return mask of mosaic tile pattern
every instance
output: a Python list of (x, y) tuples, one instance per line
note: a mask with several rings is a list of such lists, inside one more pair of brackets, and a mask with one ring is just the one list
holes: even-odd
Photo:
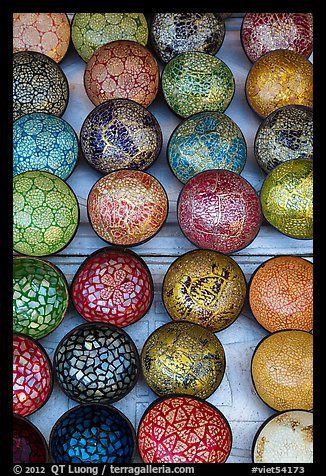
[(278, 109), (270, 114), (262, 123), (259, 128), (256, 135), (254, 145), (254, 151), (257, 162), (264, 172), (268, 173), (278, 165), (288, 160), (295, 159), (313, 159), (313, 114), (312, 109), (304, 106), (294, 105), (289, 105)]
[(81, 148), (84, 156), (90, 165), (100, 172), (105, 174), (115, 170), (126, 168), (131, 169), (144, 170), (151, 166), (160, 153), (162, 145), (162, 132), (159, 124), (154, 115), (141, 105), (133, 101), (125, 99), (113, 99), (101, 104), (91, 111), (84, 121), (81, 130), (80, 136)]
[(49, 452), (46, 441), (40, 432), (29, 420), (14, 414), (13, 419), (12, 436), (13, 434), (13, 457), (12, 461), (14, 464), (27, 463), (45, 463), (49, 462)]
[(108, 174), (95, 183), (88, 196), (87, 208), (90, 222), (94, 230), (103, 240), (115, 245), (131, 246), (139, 244), (153, 237), (162, 228), (168, 213), (168, 200), (165, 190), (156, 178), (142, 171), (126, 170), (120, 170)]
[(63, 119), (49, 114), (41, 113), (32, 113), (21, 117), (14, 122), (13, 127), (13, 175), (33, 170), (40, 170), (52, 173), (64, 180), (70, 176), (76, 164), (78, 157), (78, 139), (76, 134), (72, 127)]
[(206, 249), (210, 249), (224, 253), (231, 253), (242, 249), (250, 244), (255, 238), (259, 231), (261, 223), (261, 211), (259, 199), (253, 187), (243, 178), (239, 175), (227, 170), (213, 170), (200, 173), (188, 181), (180, 192), (177, 211), (179, 224), (186, 237), (196, 246)]
[(33, 339), (24, 335), (14, 334), (13, 337), (13, 412), (21, 416), (28, 416), (40, 409), (47, 401), (52, 391), (53, 380), (52, 373), (51, 364), (45, 350)]
[(61, 341), (57, 347), (54, 358), (54, 367), (56, 378), (62, 389), (69, 397), (80, 403), (110, 403), (120, 400), (133, 388), (138, 378), (139, 362), (138, 353), (134, 343), (127, 333), (111, 325), (98, 323), (80, 325), (68, 333)]
[(80, 57), (86, 62), (88, 61), (96, 50), (103, 45), (116, 40), (131, 40), (146, 46), (148, 39), (148, 28), (146, 19), (143, 13), (75, 13), (72, 22), (72, 27), (71, 37), (75, 48)]
[(109, 43), (98, 48), (87, 63), (84, 75), (84, 83), (86, 92), (89, 98), (93, 103), (96, 106), (110, 99), (119, 98), (125, 98), (133, 100), (145, 107), (149, 106), (155, 98), (158, 90), (159, 80), (159, 72), (157, 62), (149, 50), (140, 44), (132, 41), (120, 40)]
[(58, 64), (49, 57), (41, 53), (28, 51), (14, 53), (13, 58), (13, 119), (15, 120), (26, 114), (37, 112), (42, 112), (51, 114), (59, 117), (62, 116), (68, 103), (69, 95), (69, 88), (67, 79), (64, 73)]
[(205, 111), (211, 111), (224, 112), (229, 105), (233, 97), (235, 89), (235, 84), (233, 74), (227, 65), (221, 60), (214, 56), (200, 52), (187, 52), (182, 53), (171, 59), (164, 69), (162, 75), (162, 85), (164, 98), (169, 106), (174, 112), (182, 117), (187, 117), (198, 112)]
[(290, 50), (301, 54), (308, 58), (312, 52), (313, 46), (313, 15), (310, 13), (246, 13), (242, 23), (241, 32), (241, 41), (245, 52), (250, 61), (254, 63), (264, 54), (277, 49)]
[(294, 463), (313, 463), (313, 413), (300, 410), (291, 410), (274, 415), (265, 422), (259, 430), (255, 438), (253, 448), (253, 463), (285, 463), (289, 462)]
[(196, 174), (211, 169), (224, 169), (239, 173), (243, 170), (246, 160), (247, 152), (245, 139), (242, 132), (239, 127), (234, 121), (224, 114), (217, 112), (209, 111), (195, 114), (181, 122), (172, 134), (169, 141), (167, 151), (168, 160), (172, 171), (181, 182), (185, 183)]
[(36, 339), (40, 339), (44, 337), (54, 330), (62, 322), (68, 306), (69, 294), (66, 279), (60, 270), (54, 265), (46, 261), (30, 257), (13, 257), (13, 331), (17, 333), (22, 333), (30, 336)]
[(298, 159), (285, 162), (276, 167), (267, 177), (264, 182), (261, 191), (261, 203), (263, 213), (267, 221), (281, 232), (293, 238), (302, 239), (313, 239), (313, 160)]
[(225, 355), (223, 347), (218, 338), (209, 330), (190, 322), (171, 322), (160, 327), (149, 336), (142, 349), (141, 360), (143, 375), (147, 384), (157, 395), (164, 396), (175, 394), (185, 394), (205, 399), (213, 393), (221, 383), (225, 369)]
[(267, 331), (272, 332), (287, 329), (294, 329), (303, 330), (309, 332), (313, 330), (313, 264), (303, 258), (292, 256), (278, 256), (264, 262), (261, 266), (257, 268), (251, 278), (249, 290), (249, 302), (252, 313), (257, 320)]
[(156, 53), (161, 60), (166, 63), (178, 54), (188, 51), (199, 51), (210, 54), (215, 55), (220, 48), (223, 42), (225, 34), (225, 26), (223, 20), (212, 13), (195, 13), (155, 13), (152, 19), (150, 30), (150, 35), (151, 43)]
[(295, 409), (311, 410), (313, 406), (313, 337), (310, 333), (298, 330), (285, 330), (272, 333), (261, 341), (256, 348), (252, 358), (251, 369), (253, 382), (256, 392), (263, 401), (274, 410), (281, 411)]
[(210, 404), (201, 400), (182, 396), (177, 396), (157, 400), (151, 405), (143, 417), (138, 430), (138, 444), (141, 456), (145, 463), (224, 463), (227, 459), (231, 449), (232, 441), (231, 431), (228, 422), (222, 413)]
[(246, 293), (246, 280), (240, 267), (232, 258), (214, 251), (202, 250), (194, 250), (183, 255), (176, 259), (166, 272), (163, 282), (163, 302), (170, 317), (176, 321), (189, 321), (203, 326), (214, 332), (220, 331), (232, 324), (239, 315), (243, 306)]
[(245, 87), (246, 95), (249, 105), (259, 116), (264, 118), (280, 107), (294, 104), (312, 107), (313, 103), (313, 65), (303, 55), (289, 50), (277, 50), (266, 54), (255, 62), (248, 74)]
[(70, 23), (66, 13), (13, 13), (13, 51), (36, 51), (48, 56), (58, 63), (63, 59), (68, 49), (70, 40)]
[(71, 294), (74, 305), (79, 314), (88, 321), (112, 324), (120, 328), (132, 324), (144, 316), (150, 308), (154, 294), (151, 274), (145, 262), (135, 253), (130, 250), (107, 247), (96, 251), (83, 262), (74, 277), (71, 287)]
[(70, 187), (58, 177), (50, 173), (39, 171), (30, 171), (16, 176), (13, 180), (13, 242), (14, 250), (20, 253), (35, 256), (41, 256), (53, 254), (63, 249), (73, 238), (77, 229), (79, 221), (79, 209), (77, 200), (74, 193)]
[(127, 418), (114, 407), (102, 405), (89, 405), (85, 404), (73, 408), (67, 412), (55, 423), (50, 436), (50, 452), (54, 463), (123, 463), (127, 464), (131, 462), (135, 446), (135, 436), (133, 427)]

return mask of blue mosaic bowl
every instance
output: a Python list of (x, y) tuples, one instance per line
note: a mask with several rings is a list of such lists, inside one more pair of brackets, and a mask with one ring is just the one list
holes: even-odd
[(113, 407), (108, 405), (92, 404), (83, 404), (75, 407), (69, 410), (61, 416), (52, 429), (50, 436), (50, 453), (52, 462), (57, 463), (127, 463), (131, 463), (135, 449), (135, 432), (130, 422), (120, 411)]
[(247, 155), (247, 149), (245, 139), (242, 132), (237, 124), (225, 114), (213, 111), (197, 113), (182, 121), (175, 129), (170, 138), (167, 149), (168, 162), (174, 175), (183, 183), (185, 183), (197, 174), (204, 171), (214, 169), (225, 169), (240, 174), (244, 167)]
[(13, 125), (13, 175), (15, 176), (24, 172), (37, 170), (52, 173), (64, 180), (68, 178), (72, 172), (76, 164), (78, 156), (78, 138), (73, 128), (64, 119), (45, 113), (32, 113), (23, 116), (16, 120)]

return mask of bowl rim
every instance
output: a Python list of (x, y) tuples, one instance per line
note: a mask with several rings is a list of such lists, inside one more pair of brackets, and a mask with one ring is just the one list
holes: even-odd
[(49, 447), (44, 436), (40, 430), (28, 419), (18, 414), (13, 413), (13, 430), (14, 432), (15, 419), (19, 425), (19, 423), (21, 423), (27, 427), (34, 432), (34, 433), (39, 439), (43, 447), (45, 455), (45, 459), (44, 463), (48, 463), (50, 462), (49, 457)]
[(114, 325), (121, 329), (133, 324), (143, 318), (149, 311), (153, 303), (154, 297), (154, 284), (152, 275), (150, 270), (147, 264), (143, 258), (134, 251), (129, 248), (109, 245), (110, 246), (105, 246), (94, 251), (86, 257), (83, 261), (79, 266), (75, 274), (72, 279), (70, 286), (69, 292), (71, 301), (78, 314), (89, 323), (96, 322), (104, 322), (102, 321), (94, 321), (90, 320), (82, 315), (77, 309), (74, 297), (74, 290), (75, 282), (83, 270), (93, 258), (99, 255), (104, 255), (113, 252), (113, 253), (128, 254), (142, 265), (148, 277), (149, 281), (151, 295), (149, 303), (147, 307), (143, 313), (135, 320), (125, 325), (121, 326)]
[(139, 380), (141, 364), (138, 350), (134, 341), (126, 331), (112, 324), (97, 322), (86, 322), (73, 328), (62, 337), (55, 350), (53, 358), (53, 371), (54, 377), (60, 388), (68, 398), (82, 405), (88, 404), (87, 400), (82, 400), (68, 392), (66, 388), (63, 387), (62, 382), (59, 378), (59, 373), (57, 367), (57, 357), (60, 349), (70, 338), (73, 335), (84, 329), (105, 328), (108, 330), (117, 332), (123, 336), (132, 349), (134, 355), (135, 365), (135, 370), (134, 379), (132, 383), (123, 394), (116, 397), (114, 397), (107, 401), (99, 402), (90, 401), (89, 404), (102, 405), (108, 405), (117, 402), (129, 394)]
[[(180, 228), (183, 234), (188, 241), (197, 248), (202, 249), (217, 251), (223, 254), (230, 255), (233, 253), (237, 253), (242, 250), (248, 247), (257, 237), (262, 226), (263, 218), (263, 214), (262, 210), (261, 201), (258, 192), (254, 188), (249, 181), (239, 174), (225, 169), (209, 169), (204, 171), (200, 172), (186, 182), (180, 191), (178, 197), (176, 206), (176, 210), (177, 220)], [(227, 252), (218, 250), (215, 250), (211, 248), (204, 248), (200, 245), (189, 239), (183, 230), (180, 224), (179, 215), (179, 209), (180, 201), (184, 192), (185, 187), (193, 180), (201, 174), (209, 173), (212, 172), (216, 173), (223, 172), (232, 174), (238, 177), (240, 181), (243, 180), (250, 188), (253, 192), (256, 197), (259, 210), (259, 221), (256, 232), (252, 239), (244, 246)]]
[[(21, 416), (28, 417), (35, 413), (39, 410), (47, 403), (51, 396), (53, 391), (54, 386), (54, 382), (53, 367), (50, 359), (45, 349), (41, 343), (35, 339), (22, 333), (14, 332), (16, 333), (12, 333), (12, 340), (14, 344), (15, 337), (21, 338), (24, 340), (28, 340), (39, 350), (45, 361), (47, 365), (47, 369), (49, 373), (49, 386), (46, 397), (42, 402), (36, 409), (31, 412), (27, 413), (24, 415), (18, 414)], [(14, 414), (17, 414), (14, 410), (13, 411)]]
[(213, 404), (205, 399), (180, 393), (181, 394), (171, 394), (157, 398), (149, 404), (140, 419), (137, 430), (137, 446), (139, 454), (143, 462), (142, 454), (139, 443), (140, 441), (140, 430), (144, 419), (153, 408), (166, 400), (181, 398), (185, 398), (191, 400), (195, 400), (205, 406), (205, 405), (214, 410), (225, 423), (229, 431), (230, 444), (227, 456), (224, 462), (226, 462), (230, 454), (232, 448), (233, 440), (233, 435), (232, 430), (230, 424), (228, 420), (220, 409), (219, 409)]
[(165, 283), (168, 274), (176, 263), (187, 255), (200, 253), (203, 252), (216, 253), (225, 257), (231, 261), (239, 269), (244, 281), (244, 286), (245, 290), (243, 298), (243, 302), (241, 307), (237, 315), (231, 322), (221, 329), (213, 330), (208, 327), (201, 324), (198, 324), (214, 333), (214, 334), (228, 328), (231, 325), (235, 322), (240, 315), (243, 309), (245, 304), (248, 291), (248, 285), (247, 280), (243, 271), (239, 264), (233, 259), (233, 257), (224, 253), (213, 250), (199, 248), (190, 250), (177, 257), (168, 267), (163, 278), (161, 290), (161, 296), (162, 302), (167, 313), (171, 319), (175, 322), (194, 322), (184, 319), (174, 319), (169, 312), (166, 305), (164, 297), (165, 293)]
[[(99, 238), (104, 242), (111, 246), (122, 247), (122, 248), (129, 247), (133, 247), (141, 245), (147, 242), (156, 236), (165, 224), (167, 220), (169, 212), (169, 202), (168, 195), (165, 189), (159, 180), (155, 177), (147, 172), (139, 170), (125, 168), (113, 171), (99, 178), (92, 186), (88, 194), (86, 204), (87, 214), (88, 220), (92, 229)], [(145, 174), (158, 183), (158, 186), (161, 188), (166, 199), (166, 213), (164, 218), (161, 224), (155, 232), (155, 233), (145, 239), (135, 243), (127, 244), (121, 244), (113, 243), (107, 240), (100, 235), (95, 229), (91, 220), (89, 210), (89, 199), (93, 190), (97, 185), (99, 181), (104, 180), (110, 175), (123, 172), (124, 171), (128, 171), (126, 172)]]
[(183, 394), (180, 392), (174, 392), (170, 394), (163, 395), (159, 395), (152, 387), (149, 383), (147, 378), (143, 369), (143, 357), (145, 352), (145, 348), (148, 342), (152, 337), (155, 334), (160, 331), (165, 327), (170, 327), (174, 325), (178, 327), (184, 325), (191, 327), (197, 327), (198, 331), (206, 332), (211, 335), (213, 339), (221, 350), (223, 365), (221, 376), (218, 383), (209, 394), (206, 395), (205, 398), (197, 397), (202, 400), (205, 400), (211, 396), (220, 386), (226, 373), (226, 353), (224, 347), (222, 343), (215, 333), (204, 327), (200, 325), (193, 322), (185, 321), (176, 321), (172, 320), (155, 329), (146, 339), (142, 347), (140, 354), (140, 366), (141, 374), (145, 382), (155, 395), (157, 395), (162, 398), (165, 398), (166, 395), (186, 395), (190, 398), (196, 397), (194, 396), (190, 394)]
[(133, 449), (132, 453), (130, 457), (130, 463), (134, 459), (136, 451), (137, 441), (136, 436), (136, 432), (130, 420), (124, 413), (114, 406), (109, 404), (91, 403), (86, 403), (84, 404), (78, 404), (64, 412), (56, 421), (52, 427), (49, 437), (49, 452), (50, 462), (56, 462), (53, 456), (52, 445), (53, 445), (54, 433), (55, 431), (61, 423), (67, 416), (75, 411), (79, 411), (88, 407), (92, 407), (101, 408), (120, 416), (125, 422), (130, 431), (133, 442)]

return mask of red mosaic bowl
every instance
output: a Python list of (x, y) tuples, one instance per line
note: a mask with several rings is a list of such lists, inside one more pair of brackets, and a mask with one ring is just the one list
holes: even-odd
[(147, 108), (153, 101), (157, 94), (159, 82), (159, 71), (156, 59), (147, 48), (137, 42), (126, 40), (119, 40), (108, 43), (97, 49), (90, 59), (87, 63), (84, 75), (84, 84), (86, 92), (89, 98), (96, 106), (107, 100), (115, 98), (125, 98), (133, 100)]
[(102, 322), (115, 325), (120, 328), (127, 326), (141, 319), (148, 312), (153, 300), (154, 292), (152, 276), (145, 262), (135, 253), (130, 250), (112, 247), (106, 247), (92, 253), (80, 266), (72, 281), (71, 292), (73, 304), (80, 315), (89, 322)]
[(148, 173), (141, 171), (124, 169), (112, 172), (99, 179), (94, 185), (88, 194), (87, 207), (88, 215), (91, 225), (100, 238), (112, 245), (127, 246), (134, 246), (146, 242), (160, 230), (166, 220), (168, 212), (168, 200), (166, 192), (158, 180)]
[(13, 464), (30, 463), (45, 463), (49, 462), (49, 451), (48, 446), (44, 437), (37, 427), (33, 425), (30, 421), (23, 417), (17, 415), (13, 415)]
[(259, 198), (252, 186), (242, 176), (230, 171), (220, 169), (205, 171), (198, 174), (188, 181), (181, 191), (178, 201), (177, 211), (179, 224), (186, 237), (195, 245), (205, 249), (209, 249), (228, 254), (243, 249), (253, 241), (259, 232), (262, 218), (261, 207)]
[(222, 413), (211, 404), (198, 398), (182, 396), (174, 396), (155, 400), (148, 408), (142, 417), (138, 430), (138, 447), (143, 462), (148, 463), (224, 463), (228, 458), (232, 444), (232, 433), (228, 422)]
[(35, 339), (19, 333), (13, 335), (13, 412), (21, 416), (28, 416), (40, 409), (47, 401), (51, 394), (53, 386), (53, 377), (51, 363), (43, 347)]

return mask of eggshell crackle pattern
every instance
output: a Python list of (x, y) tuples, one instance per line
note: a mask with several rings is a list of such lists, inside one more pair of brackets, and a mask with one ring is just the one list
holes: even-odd
[(145, 172), (132, 170), (118, 170), (105, 176), (95, 183), (88, 196), (87, 208), (90, 222), (96, 233), (104, 240), (114, 245), (133, 246), (146, 241), (155, 235), (163, 225), (168, 213), (168, 200), (164, 189), (157, 179)]
[(61, 61), (65, 55), (68, 49), (70, 40), (70, 24), (66, 13), (13, 13), (13, 52), (29, 50), (45, 54), (50, 57), (57, 63)]
[(196, 246), (206, 249), (210, 249), (224, 253), (231, 253), (247, 246), (253, 241), (259, 231), (261, 222), (261, 211), (259, 199), (254, 189), (244, 178), (230, 171), (224, 170), (210, 170), (198, 174), (187, 182), (179, 195), (177, 211), (179, 224), (186, 237)]
[(13, 180), (14, 187), (13, 196), (13, 242), (14, 250), (20, 253), (36, 256), (42, 256), (55, 253), (67, 246), (74, 236), (79, 222), (79, 209), (77, 200), (74, 193), (70, 187), (58, 177), (50, 173), (39, 171), (30, 171), (16, 176)]
[(198, 112), (207, 111), (225, 112), (233, 97), (235, 89), (235, 84), (233, 74), (227, 65), (221, 60), (214, 56), (200, 52), (188, 52), (182, 53), (171, 59), (164, 69), (162, 75), (162, 86), (164, 98), (171, 109), (177, 114), (182, 117), (187, 117)]
[(35, 112), (43, 112), (58, 116), (62, 116), (68, 103), (69, 95), (69, 88), (67, 78), (58, 64), (53, 60), (47, 56), (37, 52), (27, 51), (19, 52), (13, 54), (13, 119), (15, 120), (24, 115)]
[(52, 391), (53, 381), (52, 370), (50, 361), (43, 347), (32, 338), (19, 334), (13, 334), (13, 412), (22, 416), (26, 416), (30, 415), (41, 408), (46, 402), (50, 396)]
[(252, 313), (257, 320), (264, 328), (270, 332), (286, 329), (294, 329), (303, 330), (309, 332), (313, 329), (313, 264), (303, 258), (292, 256), (278, 256), (267, 261), (257, 268), (251, 278), (249, 289), (249, 302)]
[(311, 410), (313, 406), (313, 335), (307, 332), (298, 330), (284, 330), (275, 332), (263, 339), (256, 348), (252, 358), (251, 369), (253, 382), (256, 392), (263, 401), (274, 410), (282, 411), (286, 410), (295, 409)]
[(42, 434), (28, 419), (14, 414), (13, 419), (12, 435), (13, 437), (13, 449), (12, 456), (14, 464), (25, 463), (45, 463), (49, 462), (49, 452), (47, 444)]
[(88, 163), (101, 173), (108, 173), (115, 170), (125, 168), (143, 170), (151, 166), (160, 153), (162, 145), (162, 132), (158, 122), (151, 112), (136, 102), (125, 99), (113, 99), (101, 104), (91, 111), (85, 120), (81, 128), (80, 139), (82, 152)]
[(290, 410), (273, 416), (266, 420), (255, 436), (253, 447), (253, 462), (258, 463), (313, 463), (313, 413), (301, 410)]
[(156, 60), (150, 52), (143, 46), (136, 42), (123, 40), (108, 43), (98, 48), (87, 63), (84, 75), (84, 83), (86, 92), (89, 98), (96, 106), (107, 100), (117, 98), (125, 98), (133, 100), (145, 107), (149, 106), (155, 98), (158, 90), (159, 80), (159, 72)]
[(156, 400), (146, 411), (140, 423), (138, 431), (138, 445), (142, 460), (146, 463), (224, 463), (228, 458), (232, 444), (232, 436), (229, 424), (223, 414), (212, 405), (199, 399), (192, 398), (185, 396), (176, 396)]
[(242, 270), (232, 258), (214, 251), (194, 250), (183, 255), (173, 262), (165, 275), (163, 283), (163, 302), (171, 318), (176, 321), (190, 321), (203, 326), (214, 332), (220, 331), (233, 323), (240, 313), (243, 306), (246, 293), (246, 282)]
[(69, 298), (68, 288), (66, 280), (62, 272), (53, 264), (37, 258), (17, 256), (13, 258), (13, 331), (31, 336), (35, 339), (40, 339), (44, 337), (54, 330), (62, 321), (64, 317), (68, 306)]
[(92, 55), (99, 47), (110, 42), (118, 40), (131, 40), (146, 46), (148, 39), (148, 28), (146, 19), (143, 13), (75, 13), (72, 22), (72, 30), (71, 37), (75, 48), (80, 57), (86, 62), (90, 59)]
[(76, 327), (65, 336), (58, 345), (55, 354), (53, 363), (57, 380), (61, 388), (68, 397), (80, 403), (101, 403), (105, 404), (117, 401), (124, 397), (135, 385), (138, 377), (139, 365), (139, 359), (137, 350), (132, 340), (127, 333), (111, 325), (99, 323), (91, 323)]
[(259, 116), (264, 118), (277, 109), (283, 106), (294, 104), (312, 107), (313, 103), (313, 66), (303, 55), (289, 50), (276, 50), (264, 55), (254, 63), (247, 77), (245, 89), (248, 102), (250, 106)]
[(254, 63), (264, 54), (277, 49), (291, 50), (301, 54), (308, 58), (312, 52), (313, 46), (313, 15), (310, 13), (246, 13), (242, 25), (240, 34), (243, 47), (246, 54), (250, 61)]
[(237, 173), (241, 173), (246, 161), (247, 152), (245, 139), (240, 129), (234, 121), (224, 114), (212, 111), (196, 113), (179, 124), (170, 137), (167, 150), (168, 161), (172, 171), (177, 178), (183, 183), (185, 183), (196, 174), (209, 169), (226, 169)]
[(129, 420), (120, 411), (113, 407), (108, 405), (90, 404), (83, 404), (75, 407), (69, 410), (60, 417), (53, 427), (50, 436), (50, 453), (52, 462), (57, 463), (131, 463), (135, 448), (135, 432)]
[(146, 382), (155, 393), (161, 396), (173, 394), (185, 394), (205, 399), (215, 391), (221, 383), (225, 369), (225, 355), (223, 347), (218, 338), (207, 329), (190, 322), (171, 322), (158, 328), (149, 336), (144, 345), (141, 355), (141, 363), (144, 377)]
[(76, 134), (72, 127), (63, 119), (49, 114), (41, 113), (34, 113), (23, 116), (15, 121), (13, 127), (13, 174), (16, 175), (27, 171), (36, 170), (46, 171), (55, 174), (64, 180), (68, 178), (72, 172), (77, 162), (78, 156), (78, 139)]
[(261, 190), (261, 198), (262, 210), (267, 221), (281, 232), (291, 237), (299, 239), (313, 239), (313, 160), (295, 159), (283, 163), (278, 166), (266, 177)]
[(304, 106), (296, 105), (290, 105), (279, 108), (268, 116), (259, 127), (256, 134), (254, 145), (254, 153), (258, 164), (266, 174), (268, 173), (278, 165), (288, 160), (295, 159), (313, 159), (313, 114), (312, 109)]
[(220, 48), (223, 42), (225, 34), (225, 26), (223, 20), (212, 13), (195, 13), (155, 13), (153, 17), (150, 29), (150, 36), (151, 42), (156, 53), (163, 62), (167, 62), (178, 54), (188, 51), (199, 51), (210, 54), (215, 55)]
[(144, 261), (135, 253), (129, 250), (106, 247), (95, 252), (84, 261), (74, 277), (71, 287), (72, 300), (76, 309), (82, 317), (89, 321), (98, 321), (116, 325), (118, 327), (124, 327), (135, 322), (145, 315), (151, 305), (153, 298), (153, 283), (150, 271)]

